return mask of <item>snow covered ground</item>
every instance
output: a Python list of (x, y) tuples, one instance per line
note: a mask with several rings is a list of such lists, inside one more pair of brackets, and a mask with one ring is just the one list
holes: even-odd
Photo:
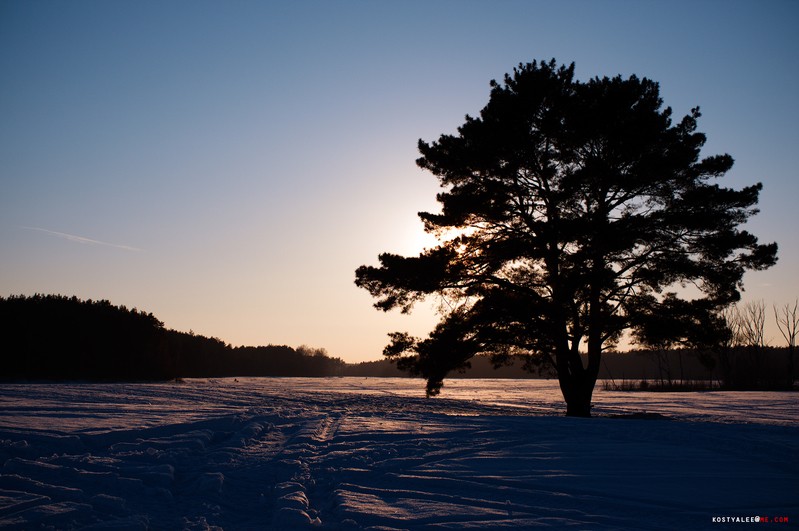
[[(0, 529), (377, 529), (530, 529), (571, 527), (575, 529), (722, 529), (742, 524), (714, 522), (714, 518), (741, 517), (789, 518), (789, 523), (766, 526), (786, 529), (799, 522), (799, 393), (645, 393), (595, 392), (595, 419), (565, 419), (556, 382), (529, 380), (448, 380), (440, 398), (424, 399), (420, 380), (361, 378), (313, 379), (276, 379), (204, 380), (159, 384), (114, 384), (0, 385)], [(638, 418), (642, 412), (661, 414), (663, 418)]]

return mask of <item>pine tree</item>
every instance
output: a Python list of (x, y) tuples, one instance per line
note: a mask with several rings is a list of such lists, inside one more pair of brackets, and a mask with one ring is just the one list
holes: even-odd
[[(698, 107), (675, 124), (659, 95), (659, 84), (644, 78), (596, 78), (584, 83), (574, 79), (574, 65), (560, 67), (553, 61), (521, 64), (500, 83), (492, 80), (489, 102), (477, 118), (468, 116), (456, 135), (443, 135), (432, 144), (420, 140), (418, 165), (436, 175), (441, 186), (439, 213), (419, 213), (427, 231), (438, 236), (440, 245), (411, 258), (381, 253), (379, 267), (363, 266), (356, 271), (356, 283), (377, 298), (377, 309), (410, 311), (415, 303), (433, 295), (446, 301), (440, 322), (425, 340), (396, 332), (384, 352), (403, 368), (426, 378), (428, 394), (437, 394), (448, 371), (464, 367), (474, 354), (489, 354), (498, 364), (518, 355), (530, 366), (544, 364), (556, 370), (570, 416), (588, 416), (603, 350), (615, 345), (627, 330), (641, 343), (654, 342), (665, 332), (671, 341), (708, 341), (709, 331), (720, 331), (719, 310), (738, 300), (745, 270), (763, 269), (775, 264), (777, 245), (759, 245), (756, 237), (739, 228), (755, 211), (761, 183), (737, 190), (715, 184), (734, 164), (729, 154), (699, 158), (706, 137), (697, 131)], [(690, 282), (702, 291), (699, 297), (680, 295), (679, 285)], [(669, 327), (657, 325), (667, 315)]]

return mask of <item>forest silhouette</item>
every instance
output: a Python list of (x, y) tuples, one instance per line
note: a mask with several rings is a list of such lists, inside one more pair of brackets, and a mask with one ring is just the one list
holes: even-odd
[(340, 359), (327, 356), (323, 349), (277, 345), (250, 347), (233, 347), (219, 339), (168, 329), (153, 314), (112, 304), (106, 300), (95, 301), (55, 295), (36, 295), (31, 297), (15, 296), (0, 299), (0, 320), (4, 346), (2, 379), (87, 380), (165, 380), (182, 377), (271, 376), (323, 376), (336, 374), (345, 363)]
[[(180, 378), (237, 377), (409, 377), (408, 373), (399, 369), (388, 359), (351, 363), (329, 356), (323, 348), (295, 347), (280, 345), (233, 347), (220, 339), (168, 329), (151, 313), (114, 305), (106, 300), (95, 301), (57, 295), (0, 297), (0, 331), (4, 339), (0, 380), (162, 381)], [(786, 348), (739, 346), (716, 350), (676, 349), (606, 353), (599, 377), (608, 381), (608, 388), (625, 389), (674, 390), (704, 388), (731, 389), (785, 389), (786, 354), (796, 356)], [(494, 364), (489, 356), (474, 356), (464, 371), (451, 373), (450, 378), (507, 378), (511, 379), (552, 378), (557, 376), (547, 371), (530, 372), (520, 363)]]

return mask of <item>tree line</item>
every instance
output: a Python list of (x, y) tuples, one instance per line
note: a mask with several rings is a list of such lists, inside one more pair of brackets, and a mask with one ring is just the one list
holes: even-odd
[(265, 376), (326, 376), (340, 374), (345, 364), (341, 359), (328, 356), (324, 349), (278, 345), (251, 347), (233, 347), (219, 339), (168, 329), (153, 314), (112, 304), (106, 300), (80, 300), (76, 296), (38, 295), (0, 297), (0, 333), (3, 339), (1, 380), (74, 380), (110, 381), (117, 380), (165, 380), (182, 377)]
[[(681, 346), (678, 341), (666, 340), (666, 336), (660, 335), (657, 340), (645, 344), (646, 348), (635, 350), (620, 359), (609, 359), (604, 374), (599, 377), (607, 380), (602, 387), (614, 390), (695, 390), (710, 389), (733, 390), (792, 390), (796, 374), (796, 341), (799, 336), (799, 298), (794, 303), (769, 307), (761, 300), (732, 305), (724, 309), (720, 316), (720, 329), (715, 332), (717, 340), (701, 346)], [(773, 318), (784, 344), (772, 344), (766, 337), (765, 328), (770, 314)], [(666, 329), (670, 323), (664, 322), (661, 326)], [(632, 363), (633, 357), (638, 358), (638, 362)]]
[[(765, 345), (757, 360), (758, 370), (746, 371), (752, 359), (744, 346), (728, 353), (728, 368), (724, 370), (719, 360), (720, 352), (685, 348), (658, 350), (639, 349), (628, 351), (613, 351), (605, 353), (597, 378), (603, 381), (602, 387), (607, 390), (640, 390), (663, 391), (716, 390), (782, 390), (789, 389), (787, 381), (788, 356), (791, 351), (787, 346)], [(461, 371), (453, 371), (447, 378), (549, 379), (558, 377), (554, 371), (542, 365), (541, 371), (530, 371), (525, 368), (522, 360), (513, 360), (496, 367), (489, 356), (476, 354)], [(348, 376), (373, 377), (409, 377), (408, 373), (398, 368), (392, 360), (384, 359), (347, 365), (342, 374)]]
[[(766, 305), (764, 301), (751, 301), (741, 305), (734, 305), (727, 308), (722, 315), (727, 334), (716, 350), (716, 357), (711, 359), (711, 363), (718, 366), (722, 383), (728, 388), (739, 389), (775, 388), (792, 389), (795, 377), (796, 342), (799, 335), (799, 298), (792, 304), (786, 304), (780, 307), (773, 305), (770, 312)], [(765, 333), (765, 325), (770, 313), (785, 343), (784, 349), (776, 349), (768, 344)]]
[[(55, 295), (0, 297), (0, 330), (3, 340), (1, 380), (79, 380), (102, 381), (135, 380), (165, 380), (177, 378), (262, 376), (311, 377), (349, 376), (362, 377), (398, 377), (409, 376), (388, 359), (351, 364), (327, 354), (325, 349), (279, 345), (233, 347), (220, 339), (168, 329), (153, 314), (112, 304), (106, 300), (95, 301)], [(798, 299), (794, 304), (768, 309), (762, 301), (731, 307), (724, 315), (730, 329), (727, 341), (711, 349), (657, 347), (629, 352), (610, 352), (605, 355), (598, 378), (619, 382), (614, 388), (630, 388), (629, 380), (645, 381), (648, 389), (679, 389), (701, 381), (719, 389), (790, 389), (794, 373), (799, 322), (799, 303)], [(498, 364), (489, 356), (477, 355), (450, 378), (552, 378), (557, 374), (543, 366), (537, 371), (530, 371), (521, 360), (508, 359)], [(763, 332), (769, 312), (775, 318), (785, 342), (784, 346), (770, 345)]]

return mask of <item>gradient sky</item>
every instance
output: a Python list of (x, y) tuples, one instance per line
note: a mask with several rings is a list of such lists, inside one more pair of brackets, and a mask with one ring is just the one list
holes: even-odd
[[(233, 344), (308, 344), (351, 362), (379, 358), (389, 331), (406, 330), (422, 335), (434, 325), (433, 308), (422, 304), (412, 317), (375, 311), (371, 297), (353, 285), (355, 268), (374, 263), (382, 250), (411, 254), (426, 244), (417, 211), (435, 209), (436, 178), (415, 167), (417, 141), (455, 132), (467, 113), (475, 115), (488, 101), (489, 83), (522, 62), (555, 57), (561, 63), (575, 62), (577, 78), (631, 73), (659, 81), (663, 98), (679, 118), (698, 104), (704, 113), (698, 128), (709, 136), (704, 154), (730, 153), (737, 163), (723, 181), (736, 187), (763, 181), (759, 215), (748, 226), (762, 241), (780, 243), (779, 265), (765, 272), (746, 275), (745, 299), (781, 305), (799, 297), (799, 124), (799, 1), (342, 1), (338, 2), (160, 1), (5, 1), (0, 1), (0, 295), (54, 293), (99, 299), (151, 311), (171, 328), (215, 336)], [(770, 324), (771, 344), (783, 342)]]

